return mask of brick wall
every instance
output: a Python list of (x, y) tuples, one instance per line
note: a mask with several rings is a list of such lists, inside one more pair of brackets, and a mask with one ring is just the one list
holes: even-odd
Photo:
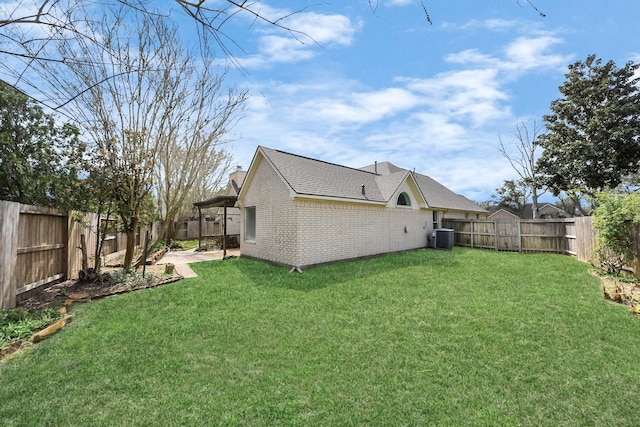
[[(286, 265), (302, 267), (328, 262), (425, 247), (432, 232), (432, 210), (418, 208), (414, 199), (411, 207), (400, 207), (350, 202), (320, 200), (300, 197), (293, 199), (290, 190), (265, 159), (260, 158), (241, 202), (243, 208), (256, 206), (256, 242), (244, 241), (244, 228), (241, 235), (241, 251), (244, 255)], [(447, 213), (447, 217), (459, 215)], [(241, 221), (244, 225), (244, 210)]]
[(298, 256), (296, 265), (302, 266), (416, 248), (425, 247), (429, 224), (425, 225), (425, 219), (430, 212), (407, 208), (388, 208), (384, 206), (337, 202), (301, 200), (297, 201), (296, 218), (299, 232), (297, 238)]
[[(241, 253), (244, 255), (287, 265), (296, 265), (296, 242), (295, 238), (296, 226), (294, 215), (294, 203), (290, 196), (288, 188), (266, 160), (260, 158), (246, 193), (242, 201), (242, 208), (256, 206), (256, 242), (246, 242), (244, 234), (244, 225), (241, 231)], [(244, 224), (244, 212), (241, 208), (241, 223)]]

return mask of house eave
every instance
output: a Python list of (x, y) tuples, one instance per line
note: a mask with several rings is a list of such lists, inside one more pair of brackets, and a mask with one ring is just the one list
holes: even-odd
[(347, 198), (327, 196), (306, 194), (300, 194), (296, 193), (291, 195), (294, 200), (325, 201), (333, 202), (350, 203), (365, 204), (383, 206), (387, 206), (387, 203), (384, 201), (380, 201), (357, 199)]

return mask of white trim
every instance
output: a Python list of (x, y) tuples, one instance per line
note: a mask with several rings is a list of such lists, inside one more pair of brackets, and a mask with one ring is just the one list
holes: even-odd
[(358, 199), (341, 198), (339, 197), (324, 196), (308, 195), (300, 194), (293, 192), (292, 199), (297, 200), (311, 200), (328, 201), (348, 203), (365, 204), (384, 206), (387, 206), (387, 203), (383, 201), (373, 201)]

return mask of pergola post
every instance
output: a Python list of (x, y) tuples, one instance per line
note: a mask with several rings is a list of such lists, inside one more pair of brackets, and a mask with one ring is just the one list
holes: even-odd
[[(214, 207), (223, 207), (223, 241), (222, 245), (223, 249), (223, 257), (226, 258), (227, 252), (227, 207), (234, 207), (237, 200), (237, 196), (218, 196), (208, 200), (194, 203), (194, 206), (198, 207), (199, 219), (199, 247), (200, 249), (203, 237), (202, 222), (202, 214), (201, 210), (204, 209)], [(216, 213), (220, 213), (218, 209)]]
[(199, 226), (199, 240), (198, 249), (201, 249), (202, 235), (202, 217), (201, 208), (198, 206)]
[(226, 258), (227, 254), (227, 207), (226, 204), (223, 208), (223, 213), (224, 217), (223, 221), (223, 258)]

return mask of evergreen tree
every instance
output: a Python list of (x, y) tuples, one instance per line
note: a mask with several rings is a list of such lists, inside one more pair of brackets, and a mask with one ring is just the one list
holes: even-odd
[(544, 177), (545, 182), (556, 196), (563, 190), (570, 194), (583, 193), (593, 196), (602, 190), (617, 187), (626, 175), (637, 172), (640, 161), (640, 92), (637, 86), (639, 79), (633, 75), (640, 65), (629, 62), (619, 69), (612, 60), (604, 64), (593, 55), (589, 55), (585, 62), (579, 61), (569, 66), (565, 82), (559, 89), (563, 97), (550, 103), (551, 114), (544, 117), (548, 132), (540, 137), (539, 142), (544, 151), (537, 163), (538, 170)]
[(26, 95), (0, 79), (0, 199), (28, 204), (69, 209), (84, 209), (86, 197), (83, 193), (83, 183), (79, 178), (85, 147), (78, 139), (79, 131), (73, 126), (56, 124), (53, 116), (45, 114), (42, 108), (34, 102)]

